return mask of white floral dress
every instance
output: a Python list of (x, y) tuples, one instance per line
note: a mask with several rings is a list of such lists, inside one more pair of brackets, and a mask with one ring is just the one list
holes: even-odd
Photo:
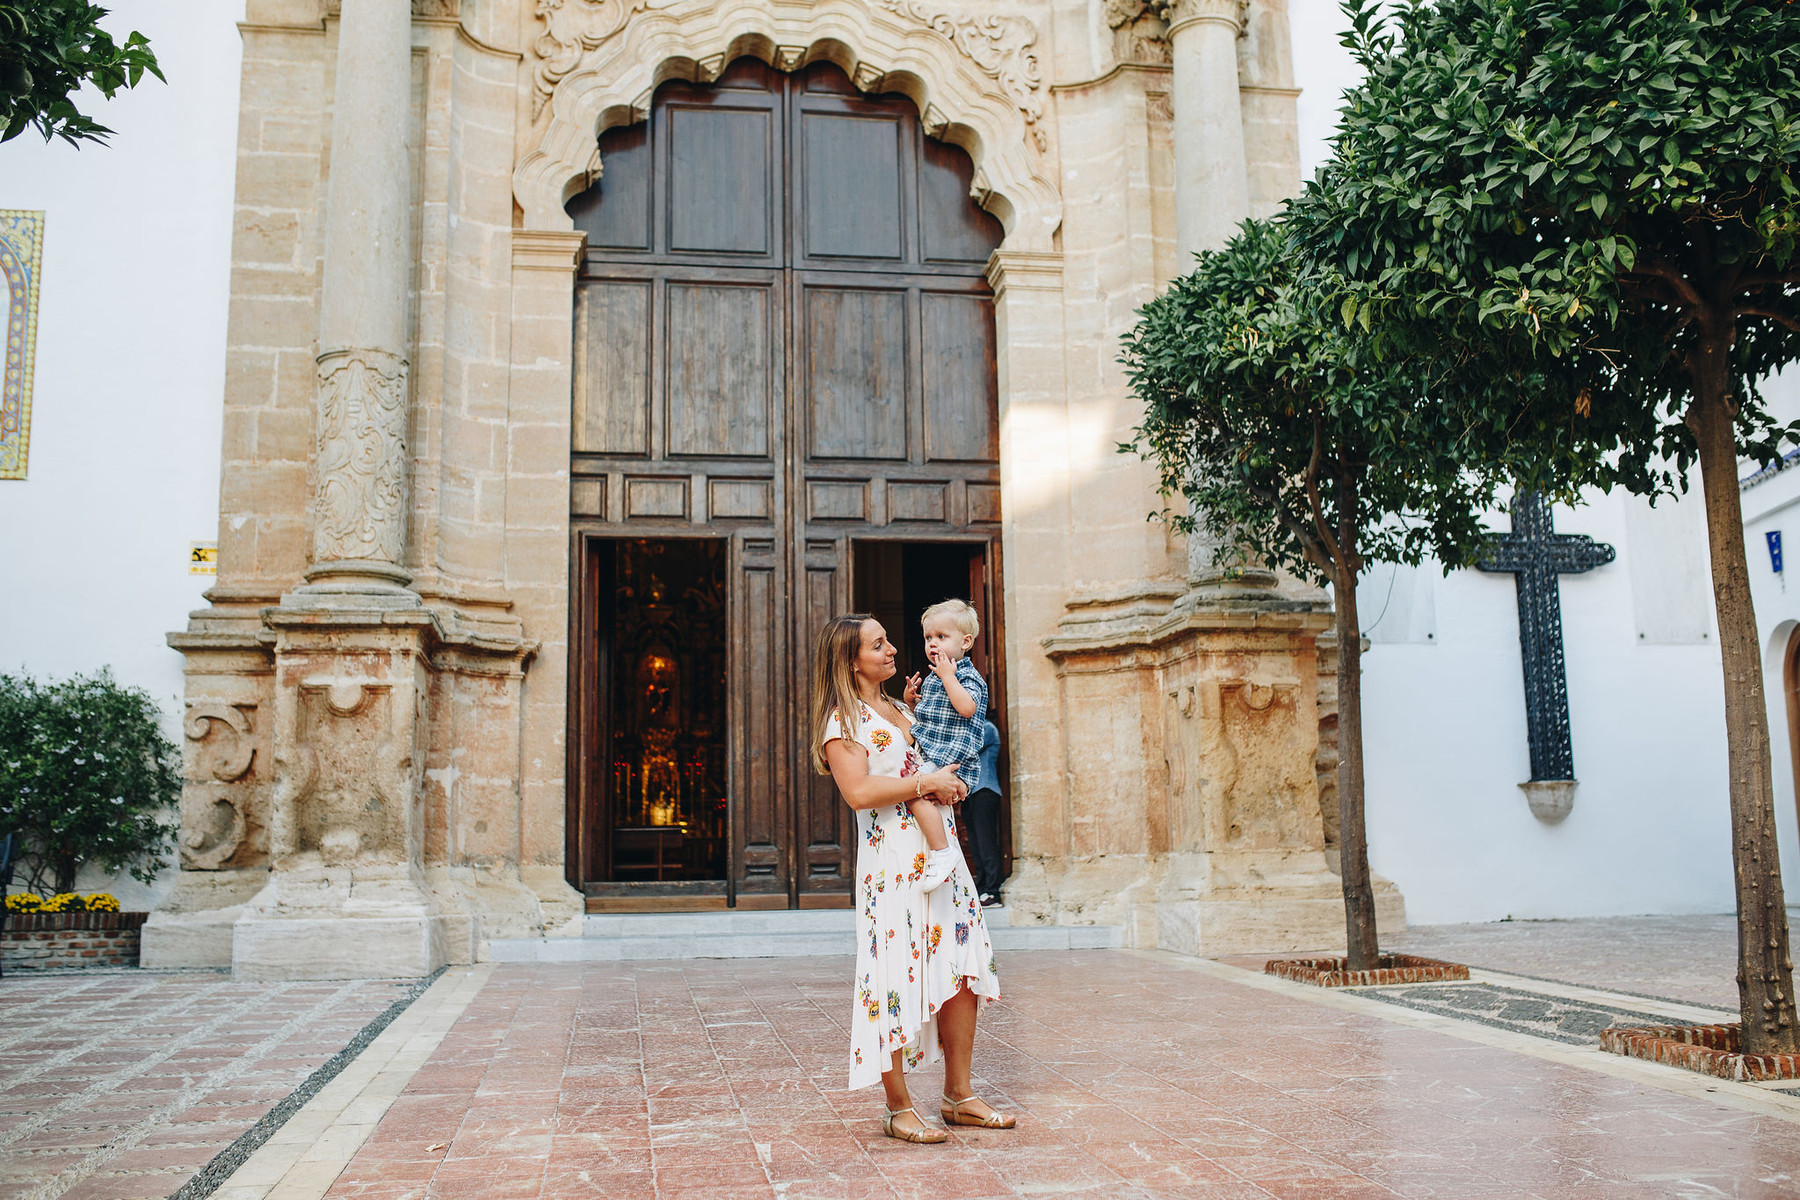
[[(855, 1089), (878, 1083), (893, 1050), (901, 1050), (904, 1070), (941, 1057), (935, 1024), (937, 1010), (964, 985), (985, 1003), (999, 998), (998, 973), (974, 884), (966, 865), (959, 864), (952, 878), (928, 896), (919, 888), (928, 849), (923, 835), (905, 803), (857, 811), (857, 986), (853, 1006), (849, 1088)], [(904, 779), (919, 773), (920, 761), (904, 732), (863, 705), (854, 742), (867, 750), (869, 775)], [(835, 712), (825, 728), (825, 742), (846, 737), (840, 718)], [(950, 837), (956, 838), (954, 808), (941, 808)]]

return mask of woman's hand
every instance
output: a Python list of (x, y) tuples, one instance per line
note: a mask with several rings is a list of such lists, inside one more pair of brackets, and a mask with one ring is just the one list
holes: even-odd
[(904, 688), (903, 699), (908, 708), (915, 707), (917, 700), (918, 694), (922, 684), (922, 674), (914, 672), (906, 681)]
[(960, 764), (950, 764), (924, 776), (917, 784), (918, 792), (935, 802), (954, 805), (961, 803), (968, 793), (967, 784), (959, 778)]

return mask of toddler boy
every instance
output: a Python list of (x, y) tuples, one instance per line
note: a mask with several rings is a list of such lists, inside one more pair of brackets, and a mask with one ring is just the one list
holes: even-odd
[[(927, 761), (925, 773), (953, 764), (959, 765), (959, 778), (973, 790), (980, 785), (980, 752), (984, 735), (982, 715), (987, 708), (987, 685), (967, 655), (979, 633), (979, 618), (971, 606), (962, 600), (947, 600), (924, 610), (922, 624), (930, 674), (921, 682), (918, 674), (908, 681), (906, 701), (914, 707), (913, 739), (921, 757)], [(925, 892), (933, 891), (951, 876), (961, 856), (950, 840), (939, 806), (921, 796), (908, 805), (930, 847), (922, 883)]]

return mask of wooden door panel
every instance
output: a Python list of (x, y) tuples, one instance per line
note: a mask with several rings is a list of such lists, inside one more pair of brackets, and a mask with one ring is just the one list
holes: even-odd
[(898, 117), (856, 116), (824, 112), (806, 112), (801, 115), (804, 189), (800, 197), (804, 212), (804, 255), (899, 260), (902, 254), (901, 168), (900, 149), (903, 127)]
[(648, 451), (650, 304), (651, 286), (648, 282), (608, 281), (593, 283), (579, 290), (577, 304), (577, 351), (574, 376), (578, 380), (571, 431), (573, 449), (579, 453), (640, 456)]
[(984, 265), (1001, 240), (1004, 232), (998, 220), (969, 202), (974, 169), (967, 155), (956, 147), (921, 137), (918, 164), (918, 221), (922, 235), (922, 259), (929, 263)]
[(719, 252), (765, 256), (775, 251), (774, 216), (778, 210), (772, 168), (776, 151), (773, 111), (761, 108), (670, 106), (668, 110), (668, 248), (675, 253)]
[(663, 350), (666, 371), (667, 448), (670, 455), (766, 457), (770, 454), (770, 418), (777, 301), (770, 286), (670, 281), (667, 288), (667, 314)]
[(802, 332), (801, 374), (810, 422), (810, 452), (813, 457), (903, 460), (907, 457), (905, 294), (900, 290), (803, 287), (804, 326)]
[(783, 798), (788, 794), (785, 746), (789, 744), (785, 680), (792, 661), (781, 633), (786, 627), (782, 602), (785, 574), (777, 540), (761, 535), (741, 535), (733, 539), (729, 587), (731, 638), (728, 667), (732, 690), (730, 706), (732, 867), (739, 894), (782, 893), (788, 891), (788, 873), (783, 851), (791, 817)]
[(649, 125), (639, 124), (614, 128), (601, 135), (599, 149), (606, 175), (568, 205), (576, 229), (587, 231), (589, 247), (644, 252), (651, 251), (651, 214), (652, 172)]
[(931, 461), (998, 462), (996, 349), (992, 298), (983, 295), (925, 291), (920, 296), (923, 383), (926, 432), (926, 458)]
[[(796, 780), (797, 805), (796, 842), (805, 849), (796, 882), (798, 893), (849, 893), (854, 831), (851, 813), (829, 777), (819, 775), (810, 767), (810, 730), (804, 717), (800, 723), (800, 760), (804, 765), (804, 778)], [(802, 548), (803, 577), (799, 618), (796, 631), (795, 686), (801, 696), (810, 691), (810, 656), (813, 640), (830, 617), (848, 610), (847, 538), (806, 538)], [(810, 713), (810, 704), (801, 706)]]

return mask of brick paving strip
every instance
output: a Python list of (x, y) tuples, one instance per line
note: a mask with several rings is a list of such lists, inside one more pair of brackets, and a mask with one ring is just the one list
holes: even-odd
[(7, 978), (0, 987), (0, 1195), (21, 1200), (133, 1200), (166, 1197), (327, 1060), (407, 985), (390, 981), (266, 984), (236, 983), (218, 975), (87, 972)]

